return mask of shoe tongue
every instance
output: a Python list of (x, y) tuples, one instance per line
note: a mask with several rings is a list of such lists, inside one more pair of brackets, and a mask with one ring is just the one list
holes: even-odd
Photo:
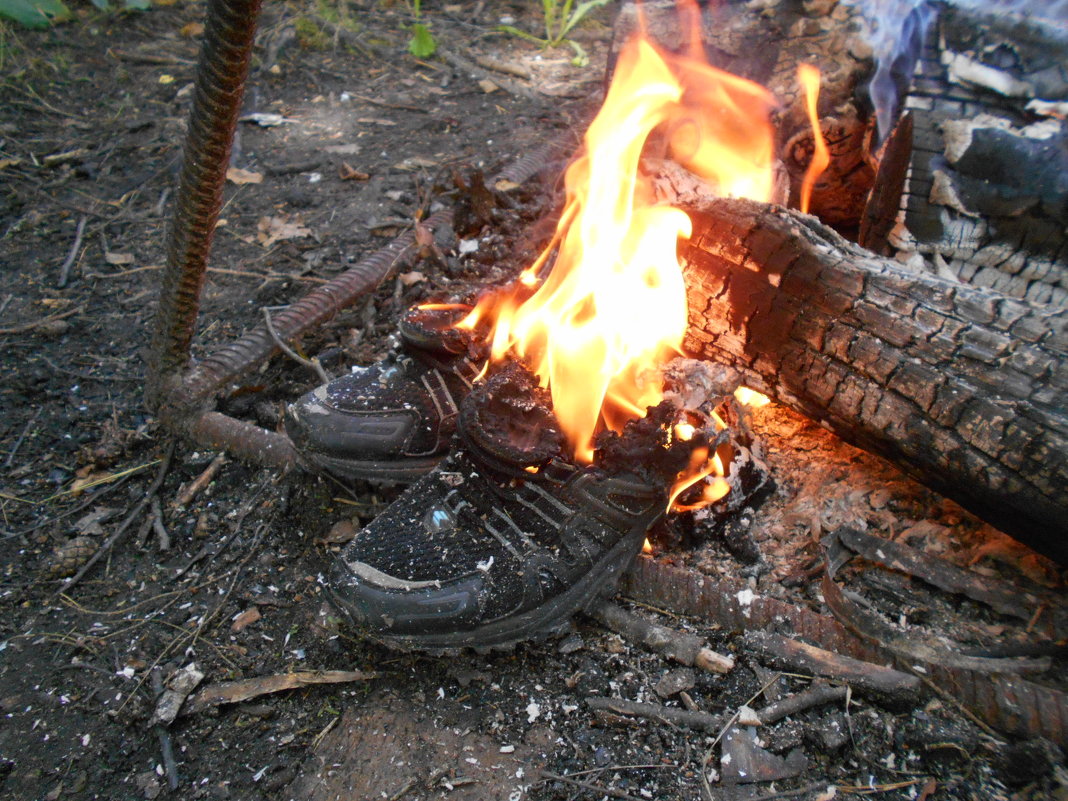
[(511, 362), (478, 386), (462, 405), (458, 429), (463, 439), (474, 450), (498, 463), (500, 468), (518, 470), (543, 464), (555, 457), (563, 457), (564, 438), (553, 415), (549, 393), (538, 385), (535, 376), (519, 363)]

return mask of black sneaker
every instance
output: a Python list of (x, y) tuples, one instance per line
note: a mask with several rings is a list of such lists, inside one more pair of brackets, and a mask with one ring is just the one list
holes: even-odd
[[(687, 465), (691, 449), (664, 448), (670, 425), (638, 447), (626, 435), (601, 437), (594, 465), (578, 467), (568, 460), (545, 394), (524, 369), (513, 366), (479, 384), (462, 407), (457, 444), (445, 460), (411, 487), (346, 545), (333, 566), (327, 586), (334, 605), (365, 635), (395, 647), (436, 652), (468, 646), (483, 648), (503, 647), (563, 630), (573, 614), (587, 607), (598, 595), (611, 593), (624, 570), (641, 550), (646, 530), (664, 514), (673, 478)], [(648, 427), (659, 424), (647, 418), (636, 423)], [(621, 469), (605, 469), (613, 463), (627, 465)]]
[(468, 331), (452, 327), (472, 309), (460, 303), (415, 307), (400, 321), (401, 351), (376, 364), (353, 371), (307, 393), (287, 408), (284, 426), (305, 465), (343, 478), (382, 481), (409, 482), (426, 473), (444, 456), (454, 432), (460, 403), (467, 396), (485, 361), (479, 339)]

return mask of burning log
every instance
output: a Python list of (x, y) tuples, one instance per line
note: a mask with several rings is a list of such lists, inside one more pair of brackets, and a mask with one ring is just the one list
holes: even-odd
[(715, 200), (688, 208), (695, 232), (681, 251), (686, 264), (690, 315), (685, 347), (691, 355), (723, 362), (742, 372), (748, 384), (826, 426), (848, 442), (878, 454), (1021, 541), (1063, 563), (1068, 563), (1068, 416), (1063, 396), (1068, 387), (1068, 310), (1039, 306), (921, 272), (912, 272), (898, 262), (873, 255), (807, 217), (776, 207), (739, 200)]
[(764, 86), (780, 103), (771, 120), (775, 131), (775, 156), (787, 176), (790, 205), (797, 205), (801, 185), (816, 144), (797, 73), (801, 63), (816, 65), (821, 72), (819, 105), (820, 129), (829, 150), (830, 165), (815, 184), (810, 211), (840, 230), (854, 230), (860, 225), (860, 214), (875, 177), (867, 149), (873, 128), (856, 97), (871, 71), (871, 49), (862, 31), (863, 23), (856, 9), (844, 3), (767, 1), (760, 3), (709, 3), (694, 17), (677, 11), (675, 0), (648, 0), (639, 5), (630, 1), (622, 7), (616, 20), (608, 70), (610, 76), (620, 47), (643, 23), (647, 37), (670, 52), (685, 52), (690, 46), (691, 24), (695, 24), (709, 65)]

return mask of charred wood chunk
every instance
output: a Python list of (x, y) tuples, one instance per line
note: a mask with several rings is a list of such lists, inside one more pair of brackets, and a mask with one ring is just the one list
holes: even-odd
[(810, 219), (783, 209), (747, 201), (717, 200), (689, 209), (695, 233), (682, 252), (687, 271), (690, 317), (686, 346), (692, 356), (717, 360), (741, 371), (750, 385), (831, 429), (848, 442), (878, 454), (1021, 541), (1068, 565), (1068, 374), (1068, 309), (1028, 304), (987, 289), (969, 287), (922, 272), (910, 272), (896, 261), (874, 256)]
[(1064, 178), (1068, 159), (1068, 126), (1063, 120), (1068, 94), (1062, 59), (1068, 39), (1063, 27), (1043, 22), (1042, 10), (1037, 8), (1031, 20), (979, 10), (947, 7), (931, 31), (904, 105), (914, 115), (914, 145), (899, 220), (890, 240), (901, 250), (922, 254), (935, 271), (1018, 298), (1068, 306), (1068, 181)]

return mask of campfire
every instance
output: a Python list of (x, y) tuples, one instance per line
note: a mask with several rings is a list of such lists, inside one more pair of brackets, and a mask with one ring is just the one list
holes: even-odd
[[(564, 455), (574, 465), (600, 468), (681, 462), (666, 478), (674, 511), (695, 516), (724, 504), (743, 505), (766, 480), (737, 399), (769, 396), (916, 477), (1015, 537), (1062, 562), (1068, 561), (1068, 423), (1063, 402), (1066, 316), (1063, 309), (1063, 188), (1041, 170), (1038, 190), (1028, 195), (1019, 176), (984, 182), (976, 177), (984, 160), (1061, 163), (1063, 101), (1040, 96), (1050, 83), (1039, 58), (1019, 56), (1033, 99), (977, 60), (993, 33), (970, 34), (968, 12), (948, 11), (941, 29), (956, 51), (930, 57), (919, 18), (897, 71), (917, 69), (928, 82), (879, 109), (859, 108), (854, 94), (872, 56), (849, 31), (847, 6), (829, 3), (833, 24), (811, 26), (818, 73), (795, 51), (794, 70), (771, 73), (755, 54), (756, 43), (788, 41), (783, 20), (732, 21), (714, 48), (691, 6), (680, 29), (672, 12), (631, 21), (642, 33), (616, 51), (612, 86), (567, 174), (567, 204), (550, 245), (511, 288), (485, 296), (459, 328), (488, 335), (487, 410), (496, 414), (517, 386), (530, 391), (516, 408), (559, 436), (541, 443), (519, 415), (478, 432), (491, 445)], [(163, 418), (203, 441), (228, 442), (267, 462), (293, 464), (292, 443), (269, 432), (241, 430), (198, 406), (206, 396), (249, 367), (247, 353), (268, 353), (361, 292), (345, 278), (281, 313), (268, 326), (182, 375), (188, 353), (173, 315), (162, 314), (155, 347), (166, 350), (155, 387)], [(824, 595), (837, 616), (880, 651), (853, 650), (867, 658), (922, 660), (943, 683), (978, 683), (983, 664), (946, 659), (875, 630), (836, 588), (838, 571), (851, 554), (879, 554), (856, 532), (838, 531), (824, 543)], [(985, 102), (1005, 119), (960, 120)], [(727, 67), (724, 72), (699, 57), (707, 48)], [(441, 220), (430, 218), (412, 236), (413, 242)], [(993, 680), (981, 685), (996, 698), (1004, 687)], [(968, 272), (986, 278), (974, 285), (957, 281)], [(803, 624), (813, 637), (826, 618)], [(735, 620), (751, 614), (734, 604)], [(1057, 729), (1035, 722), (1028, 731)]]
[[(680, 14), (689, 20), (689, 45), (681, 55), (660, 49), (643, 32), (629, 40), (621, 52), (606, 97), (565, 175), (566, 203), (552, 241), (512, 287), (487, 294), (458, 327), (485, 331), (491, 342), (489, 370), (514, 359), (525, 365), (550, 392), (552, 410), (577, 464), (594, 462), (597, 437), (605, 432), (622, 433), (627, 422), (641, 418), (670, 394), (675, 411), (668, 443), (682, 443), (690, 452), (687, 467), (678, 473), (670, 497), (675, 511), (692, 512), (720, 500), (732, 490), (727, 475), (737, 453), (739, 466), (754, 464), (746, 446), (723, 439), (724, 415), (740, 415), (718, 409), (735, 390), (760, 403), (761, 395), (739, 385), (737, 373), (720, 371), (715, 378), (698, 375), (700, 368), (675, 368), (670, 391), (665, 382), (669, 360), (682, 356), (688, 317), (684, 269), (678, 258), (679, 243), (691, 238), (692, 220), (671, 196), (672, 185), (684, 181), (707, 197), (741, 197), (758, 201), (785, 200), (781, 165), (775, 164), (771, 113), (777, 101), (763, 86), (711, 67), (703, 56), (696, 5), (680, 4)], [(816, 118), (819, 70), (804, 63), (797, 70), (814, 130), (815, 151), (800, 188), (800, 206), (808, 208), (815, 180), (830, 161)], [(735, 473), (736, 496), (741, 495), (740, 468)], [(691, 441), (700, 434), (707, 443), (693, 448)]]

